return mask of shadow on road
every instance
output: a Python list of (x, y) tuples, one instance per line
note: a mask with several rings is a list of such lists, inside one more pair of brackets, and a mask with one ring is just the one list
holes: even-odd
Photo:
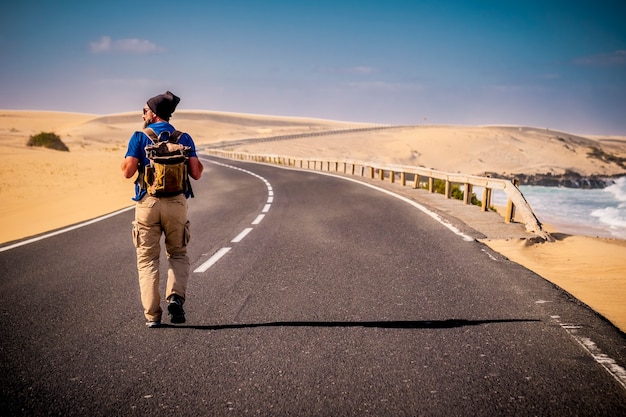
[(319, 321), (293, 321), (239, 324), (207, 325), (177, 325), (161, 324), (162, 328), (196, 329), (199, 330), (217, 330), (240, 329), (271, 327), (326, 327), (330, 328), (341, 327), (351, 328), (352, 327), (392, 329), (445, 329), (499, 323), (534, 322), (538, 322), (541, 320), (533, 319), (511, 319), (477, 320), (450, 319), (446, 320), (420, 321), (358, 321), (354, 322), (348, 321), (331, 321), (327, 322)]

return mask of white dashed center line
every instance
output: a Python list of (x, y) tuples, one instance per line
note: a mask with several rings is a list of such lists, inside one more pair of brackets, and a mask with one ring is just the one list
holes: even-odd
[[(274, 200), (274, 193), (271, 184), (263, 177), (250, 171), (237, 167), (221, 163), (211, 160), (203, 159), (203, 161), (240, 171), (258, 178), (264, 182), (268, 191), (268, 199), (261, 212), (251, 224), (255, 226), (261, 223), (264, 218), (266, 213), (268, 213)], [(231, 247), (224, 247), (220, 249), (192, 272), (196, 273), (201, 273), (205, 272), (231, 250)], [(253, 227), (247, 227), (234, 238), (232, 239), (230, 243), (240, 243), (249, 233), (253, 231)]]
[(200, 273), (204, 272), (210, 268), (212, 266), (228, 252), (232, 249), (229, 247), (224, 247), (219, 250), (205, 262), (200, 266), (194, 270), (194, 273)]
[(253, 229), (254, 228), (246, 228), (236, 237), (230, 242), (233, 243), (238, 243), (244, 239)]

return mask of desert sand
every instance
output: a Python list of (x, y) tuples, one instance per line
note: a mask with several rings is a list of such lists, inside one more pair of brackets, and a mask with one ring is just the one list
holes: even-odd
[[(0, 244), (42, 233), (103, 215), (131, 205), (132, 181), (122, 178), (120, 167), (129, 137), (142, 123), (139, 112), (101, 116), (97, 115), (50, 112), (0, 110), (0, 148), (5, 155), (0, 173)], [(588, 150), (594, 147), (626, 158), (626, 137), (581, 136), (547, 129), (509, 126), (418, 126), (327, 136), (318, 136), (242, 145), (237, 150), (259, 153), (305, 157), (341, 157), (370, 162), (423, 166), (445, 171), (472, 174), (495, 172), (505, 175), (543, 173), (558, 174), (572, 169), (584, 175), (606, 175), (625, 174), (622, 167), (588, 156)], [(527, 267), (565, 290), (604, 316), (622, 330), (626, 332), (626, 241), (567, 235), (551, 230), (556, 241), (534, 244), (518, 239), (485, 241), (488, 245), (510, 259)], [(207, 145), (243, 139), (362, 127), (366, 125), (339, 121), (199, 111), (178, 111), (171, 120), (173, 124), (191, 134), (198, 145)], [(25, 146), (29, 137), (43, 131), (56, 133), (71, 150), (67, 152)]]

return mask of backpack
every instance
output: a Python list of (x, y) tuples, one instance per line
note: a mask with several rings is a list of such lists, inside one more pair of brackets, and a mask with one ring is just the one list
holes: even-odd
[[(152, 196), (162, 197), (173, 196), (183, 193), (189, 192), (191, 197), (193, 197), (191, 186), (188, 173), (188, 155), (191, 148), (178, 143), (179, 140), (183, 133), (177, 130), (172, 132), (164, 131), (158, 137), (153, 129), (146, 127), (143, 131), (154, 144), (145, 147), (146, 155), (150, 162), (145, 168), (141, 181), (142, 187)], [(167, 140), (162, 140), (162, 135), (168, 135)]]

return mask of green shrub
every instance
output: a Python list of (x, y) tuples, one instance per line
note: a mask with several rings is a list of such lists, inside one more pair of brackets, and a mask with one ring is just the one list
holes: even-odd
[(27, 141), (27, 146), (32, 146), (43, 147), (56, 150), (69, 152), (69, 148), (63, 143), (60, 137), (56, 134), (52, 132), (41, 132), (41, 133), (31, 136), (28, 142)]
[[(452, 184), (450, 192), (452, 198), (460, 200), (464, 200), (464, 191), (462, 191), (460, 185), (456, 184)], [(435, 192), (441, 194), (445, 194), (445, 180), (435, 179), (434, 182), (434, 188)], [(476, 197), (475, 193), (471, 193), (471, 204), (474, 205), (481, 206), (482, 202)], [(425, 184), (424, 188), (428, 188), (428, 184)]]

